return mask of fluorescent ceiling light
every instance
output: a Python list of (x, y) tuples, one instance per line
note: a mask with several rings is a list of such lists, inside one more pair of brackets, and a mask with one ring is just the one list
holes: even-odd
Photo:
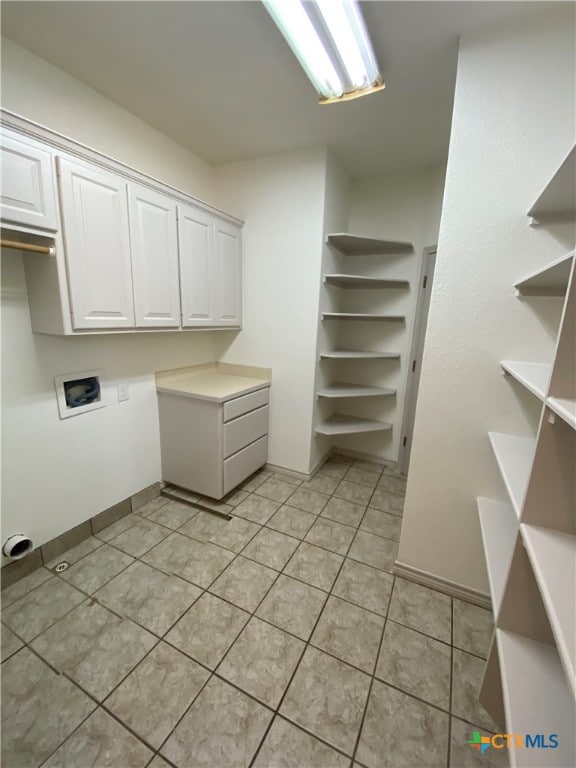
[(262, 0), (277, 25), (283, 34), (321, 98), (320, 103), (327, 103), (355, 98), (359, 96), (381, 90), (384, 86), (366, 29), (356, 0)]

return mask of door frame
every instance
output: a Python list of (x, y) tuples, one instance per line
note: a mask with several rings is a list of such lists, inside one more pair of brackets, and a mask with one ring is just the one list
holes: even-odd
[(415, 312), (415, 319), (411, 345), (402, 423), (398, 463), (398, 468), (401, 473), (407, 474), (409, 466), (421, 369), (424, 345), (430, 303), (431, 291), (436, 261), (437, 245), (424, 248), (422, 258), (419, 280), (419, 287)]

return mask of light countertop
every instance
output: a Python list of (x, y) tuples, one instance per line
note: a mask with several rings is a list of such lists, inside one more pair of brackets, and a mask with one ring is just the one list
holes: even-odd
[(239, 396), (271, 386), (271, 373), (270, 369), (259, 368), (221, 363), (216, 363), (158, 372), (156, 376), (156, 388), (157, 392), (201, 399), (221, 403)]

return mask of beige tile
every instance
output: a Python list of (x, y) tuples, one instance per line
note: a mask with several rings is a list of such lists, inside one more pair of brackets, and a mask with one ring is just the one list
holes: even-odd
[(348, 554), (349, 557), (356, 560), (388, 572), (392, 571), (398, 552), (398, 543), (364, 531), (359, 530), (356, 535)]
[(107, 544), (104, 544), (96, 550), (61, 573), (60, 577), (70, 584), (88, 594), (92, 594), (131, 564), (135, 560), (131, 556)]
[(276, 570), (281, 571), (292, 555), (299, 544), (298, 540), (279, 532), (264, 527), (250, 542), (242, 552), (243, 556), (254, 560)]
[(350, 466), (354, 463), (354, 459), (341, 453), (336, 452), (331, 454), (327, 461), (327, 464)]
[(370, 683), (370, 676), (314, 648), (308, 647), (286, 694), (280, 709), (281, 714), (348, 755), (352, 755), (361, 723)]
[(342, 556), (327, 551), (304, 542), (302, 542), (285, 568), (284, 573), (326, 591), (330, 590), (335, 580), (343, 560)]
[(335, 478), (341, 480), (344, 476), (348, 470), (348, 465), (328, 463), (327, 461), (319, 470), (318, 474), (324, 475)]
[(281, 575), (266, 596), (256, 612), (257, 616), (303, 639), (308, 640), (327, 597), (326, 593), (309, 585), (286, 576)]
[(339, 484), (339, 479), (325, 474), (318, 473), (310, 480), (303, 482), (301, 486), (304, 490), (310, 490), (315, 491), (329, 495), (331, 495)]
[(281, 503), (252, 494), (248, 498), (241, 502), (235, 509), (234, 514), (261, 525), (265, 524), (280, 507)]
[(405, 496), (407, 483), (406, 479), (392, 476), (387, 474), (383, 474), (378, 481), (378, 489), (390, 493), (397, 494), (401, 496)]
[(375, 680), (373, 685), (356, 756), (357, 760), (368, 768), (437, 768), (445, 765), (447, 757), (449, 721), (448, 715), (405, 694)]
[(157, 754), (152, 761), (146, 768), (171, 768), (171, 764), (170, 764), (159, 755)]
[(199, 512), (191, 506), (174, 501), (169, 501), (147, 515), (147, 519), (157, 524), (171, 529), (176, 530), (186, 523)]
[(454, 646), (483, 658), (487, 658), (494, 631), (494, 621), (490, 611), (454, 598), (453, 603), (453, 640)]
[(77, 562), (87, 555), (92, 553), (104, 543), (95, 537), (91, 536), (70, 549), (62, 552), (50, 561), (46, 562), (46, 568), (52, 569), (59, 563), (64, 561), (71, 565)]
[(110, 540), (110, 544), (119, 549), (134, 557), (139, 557), (149, 550), (169, 535), (169, 531), (165, 526), (158, 525), (149, 519), (143, 519), (143, 520), (117, 536)]
[(358, 504), (342, 499), (333, 496), (328, 502), (321, 513), (321, 517), (326, 517), (340, 523), (352, 526), (357, 527), (362, 519), (366, 509), (364, 505)]
[(221, 597), (239, 607), (251, 612), (255, 610), (278, 576), (277, 572), (263, 565), (239, 556), (221, 575), (212, 586), (210, 591), (214, 594)]
[(48, 569), (42, 567), (34, 571), (30, 574), (19, 580), (10, 586), (2, 590), (1, 596), (2, 608), (4, 609), (14, 601), (18, 600), (50, 579), (53, 576)]
[(233, 553), (210, 543), (202, 543), (188, 537), (175, 532), (143, 556), (143, 561), (167, 574), (172, 574), (192, 582), (201, 587), (208, 587), (235, 557)]
[(95, 529), (95, 536), (103, 541), (109, 541), (116, 536), (127, 530), (132, 526), (141, 521), (141, 516), (134, 513), (129, 513), (122, 516), (114, 522), (103, 527), (98, 530)]
[(366, 506), (371, 498), (373, 492), (372, 488), (343, 479), (339, 484), (334, 494), (337, 497), (359, 504)]
[(0, 569), (2, 590), (6, 590), (13, 585), (29, 576), (43, 567), (43, 562), (41, 548), (34, 550), (25, 558), (15, 561), (9, 562)]
[(137, 508), (137, 514), (143, 517), (148, 517), (162, 508), (169, 504), (177, 504), (177, 502), (170, 501), (167, 497), (162, 496), (158, 496)]
[(32, 643), (32, 649), (57, 670), (65, 673), (88, 693), (102, 701), (112, 690), (136, 665), (157, 641), (155, 637), (129, 620), (123, 620), (94, 601), (84, 603), (47, 630)]
[(209, 678), (210, 673), (175, 649), (161, 641), (111, 695), (105, 702), (105, 706), (133, 731), (157, 750), (168, 736)]
[(364, 516), (360, 525), (361, 529), (395, 541), (399, 541), (400, 537), (402, 518), (395, 515), (392, 515), (372, 508), (368, 508)]
[(480, 731), (482, 735), (487, 735), (484, 729), (464, 722), (456, 718), (451, 718), (450, 768), (509, 768), (508, 749), (498, 749), (490, 747), (482, 754), (478, 749), (472, 748), (469, 744), (473, 737), (474, 731)]
[(62, 744), (43, 766), (48, 768), (116, 768), (120, 766), (137, 768), (146, 766), (154, 753), (102, 709), (98, 709)]
[(345, 555), (355, 534), (355, 529), (328, 519), (318, 518), (305, 537), (305, 541), (316, 546), (324, 548), (342, 555)]
[(167, 634), (165, 640), (206, 666), (212, 669), (216, 667), (230, 647), (250, 617), (248, 613), (208, 593), (204, 593), (201, 597)]
[(241, 489), (238, 489), (233, 491), (228, 495), (224, 499), (225, 503), (234, 508), (242, 501), (249, 497), (249, 492)]
[(271, 477), (275, 479), (281, 480), (294, 486), (299, 486), (302, 482), (302, 478), (295, 477), (285, 472), (274, 472)]
[[(129, 497), (120, 502), (92, 517), (90, 521), (93, 534), (98, 534), (99, 538), (102, 530), (113, 525), (126, 517), (132, 518), (132, 502)], [(121, 532), (119, 529), (117, 533)]]
[(309, 765), (315, 768), (349, 768), (349, 759), (277, 715), (253, 764), (254, 768), (304, 768)]
[(194, 516), (179, 529), (179, 533), (187, 535), (201, 542), (207, 542), (212, 540), (212, 537), (217, 537), (220, 532), (226, 529), (229, 522), (227, 519), (218, 515), (203, 511), (198, 511), (196, 515)]
[(198, 504), (208, 508), (208, 509), (213, 510), (223, 516), (230, 516), (233, 512), (234, 508), (233, 506), (222, 501), (203, 496), (199, 496), (197, 502)]
[(370, 506), (392, 515), (402, 516), (404, 505), (404, 497), (377, 488), (374, 492), (370, 500)]
[(95, 708), (96, 704), (65, 677), (56, 674), (26, 647), (2, 664), (2, 764), (8, 768), (36, 768), (66, 739)]
[(233, 517), (231, 520), (227, 521), (227, 525), (211, 538), (211, 542), (234, 552), (239, 553), (250, 540), (261, 530), (261, 526), (239, 517)]
[(253, 492), (259, 495), (277, 502), (284, 503), (295, 490), (295, 486), (283, 480), (273, 477), (268, 479)]
[(302, 641), (271, 625), (253, 616), (244, 628), (218, 668), (218, 674), (267, 705), (273, 708), (277, 707), (305, 647)]
[(188, 768), (248, 768), (273, 716), (271, 711), (220, 679), (212, 677), (161, 750), (162, 754), (177, 766)]
[(354, 468), (374, 473), (381, 474), (383, 470), (383, 465), (373, 462), (362, 460), (354, 460), (352, 465)]
[(135, 562), (96, 593), (95, 598), (102, 604), (123, 617), (129, 618), (154, 633), (161, 636), (173, 625), (201, 594), (201, 590), (189, 582), (175, 576), (167, 575), (141, 562)]
[(317, 517), (312, 514), (286, 505), (281, 507), (268, 521), (265, 526), (300, 539), (303, 538)]
[(289, 506), (290, 506), (318, 515), (329, 500), (329, 496), (325, 494), (310, 490), (306, 490), (299, 486), (289, 498)]
[(6, 626), (2, 626), (0, 629), (1, 633), (1, 661), (3, 662), (23, 647), (24, 643)]
[(369, 566), (347, 558), (344, 563), (333, 589), (333, 594), (383, 616), (387, 613), (394, 578), (389, 574)]
[(374, 489), (378, 483), (379, 475), (375, 472), (362, 469), (356, 466), (352, 466), (348, 471), (344, 477), (344, 481), (352, 482)]
[(92, 532), (90, 520), (87, 520), (82, 523), (67, 531), (41, 546), (43, 563), (50, 567), (50, 562), (54, 561), (58, 562), (58, 558), (65, 559), (61, 555), (72, 551), (84, 542), (89, 540), (96, 541), (92, 536)]
[(57, 621), (76, 606), (86, 599), (85, 595), (58, 578), (54, 577), (9, 605), (2, 613), (2, 621), (27, 643)]
[(485, 661), (477, 657), (454, 648), (453, 652), (452, 685), (452, 714), (471, 723), (476, 723), (483, 728), (495, 732), (499, 731), (498, 726), (480, 703), (478, 698), (485, 670)]
[(138, 511), (147, 504), (160, 498), (161, 486), (160, 482), (156, 482), (143, 489), (130, 497), (131, 506), (132, 512)]
[(241, 484), (240, 488), (247, 492), (251, 492), (255, 491), (258, 487), (264, 483), (267, 478), (272, 476), (272, 473), (267, 473), (260, 471)]
[(374, 669), (384, 626), (384, 618), (334, 596), (330, 596), (315, 629), (311, 639), (311, 644), (371, 674)]
[(450, 706), (450, 679), (451, 651), (450, 646), (388, 620), (386, 627), (376, 669), (376, 676), (391, 685), (447, 711)]
[(404, 579), (396, 578), (389, 611), (389, 618), (396, 622), (404, 625), (447, 643), (451, 643), (451, 598), (443, 594)]

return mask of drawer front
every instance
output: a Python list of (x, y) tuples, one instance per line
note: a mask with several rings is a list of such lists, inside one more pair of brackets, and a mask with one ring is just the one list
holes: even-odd
[(268, 438), (265, 436), (258, 440), (224, 461), (224, 495), (230, 491), (259, 468), (266, 463), (268, 450)]
[(268, 433), (269, 409), (267, 405), (247, 414), (225, 424), (224, 427), (224, 458), (228, 457)]
[(224, 422), (227, 422), (255, 409), (268, 404), (269, 400), (269, 387), (265, 388), (249, 394), (229, 401), (225, 403), (223, 408)]

